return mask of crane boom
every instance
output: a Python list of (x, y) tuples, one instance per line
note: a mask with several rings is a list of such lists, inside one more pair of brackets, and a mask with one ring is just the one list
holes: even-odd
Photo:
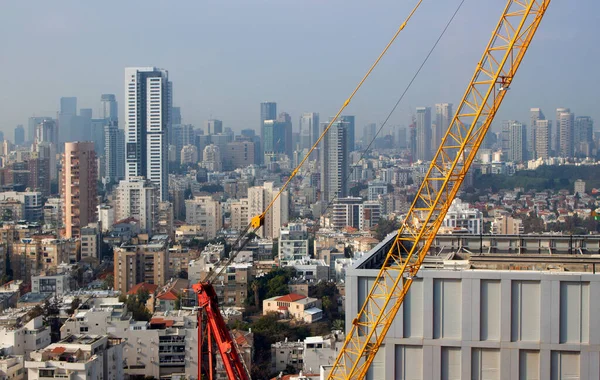
[(433, 241), (444, 218), (462, 183), (493, 120), (551, 0), (508, 0), (507, 4), (475, 71), (459, 106), (431, 163), (427, 173), (404, 220), (376, 278), (357, 316), (353, 321), (344, 343), (329, 375), (328, 379), (363, 379), (375, 357)]

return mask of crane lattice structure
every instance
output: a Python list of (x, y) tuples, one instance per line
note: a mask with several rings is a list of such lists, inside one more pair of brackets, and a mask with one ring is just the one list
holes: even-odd
[(451, 204), (454, 199), (507, 92), (551, 0), (509, 0), (487, 46), (448, 129), (431, 163), (426, 175), (374, 282), (357, 316), (353, 321), (343, 346), (329, 375), (328, 379), (364, 379), (426, 255)]

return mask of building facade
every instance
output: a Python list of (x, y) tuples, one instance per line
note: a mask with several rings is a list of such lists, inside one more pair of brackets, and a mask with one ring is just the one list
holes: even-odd
[(63, 195), (64, 199), (65, 237), (70, 238), (78, 238), (80, 235), (80, 229), (90, 223), (97, 221), (97, 165), (93, 142), (67, 142), (65, 145), (65, 150), (63, 162), (62, 187)]
[[(346, 197), (349, 191), (348, 184), (348, 179), (350, 163), (349, 160), (349, 146), (348, 123), (338, 119), (331, 127), (323, 139), (322, 148), (320, 152), (321, 180), (321, 200), (328, 203), (337, 198)], [(327, 127), (327, 123), (321, 123), (321, 130)]]

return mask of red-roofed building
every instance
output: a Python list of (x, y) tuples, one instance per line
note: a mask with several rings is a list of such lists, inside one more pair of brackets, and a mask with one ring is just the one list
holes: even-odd
[(144, 289), (148, 291), (149, 294), (154, 294), (158, 288), (158, 286), (150, 283), (143, 282), (135, 285), (129, 290), (127, 294), (130, 295), (135, 295), (140, 289)]
[(263, 301), (263, 316), (271, 312), (276, 312), (283, 318), (289, 318), (303, 321), (309, 323), (322, 319), (321, 301), (317, 299), (304, 296), (299, 294), (292, 293), (287, 295), (274, 297), (267, 299)]

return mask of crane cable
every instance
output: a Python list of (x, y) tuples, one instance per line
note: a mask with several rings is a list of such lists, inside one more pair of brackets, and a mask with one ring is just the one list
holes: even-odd
[(247, 234), (250, 231), (255, 233), (262, 225), (266, 214), (273, 206), (306, 161), (327, 133), (331, 127), (350, 103), (355, 95), (364, 83), (403, 30), (409, 21), (420, 6), (423, 0), (419, 0), (413, 8), (404, 21), (399, 27), (391, 39), (360, 81), (347, 99), (340, 108), (336, 114), (330, 121), (317, 140), (292, 172), (286, 181), (273, 198), (261, 214), (252, 217), (251, 221), (238, 236), (231, 249), (236, 249), (235, 253), (230, 254), (227, 261), (218, 272), (214, 272), (205, 279), (206, 282), (210, 282), (219, 277), (234, 260), (237, 255), (245, 246), (249, 241), (247, 238), (243, 243), (242, 240)]
[(421, 4), (423, 0), (419, 0), (401, 25), (375, 61), (350, 95), (340, 108), (334, 117), (330, 121), (317, 140), (298, 165), (291, 173), (289, 177), (261, 214), (258, 215), (252, 218), (251, 227), (258, 228), (261, 226), (266, 214), (272, 207), (276, 201), (285, 190), (290, 182), (295, 177), (299, 170), (324, 137), (331, 127), (337, 120), (341, 114), (349, 104), (355, 95), (387, 52)]

